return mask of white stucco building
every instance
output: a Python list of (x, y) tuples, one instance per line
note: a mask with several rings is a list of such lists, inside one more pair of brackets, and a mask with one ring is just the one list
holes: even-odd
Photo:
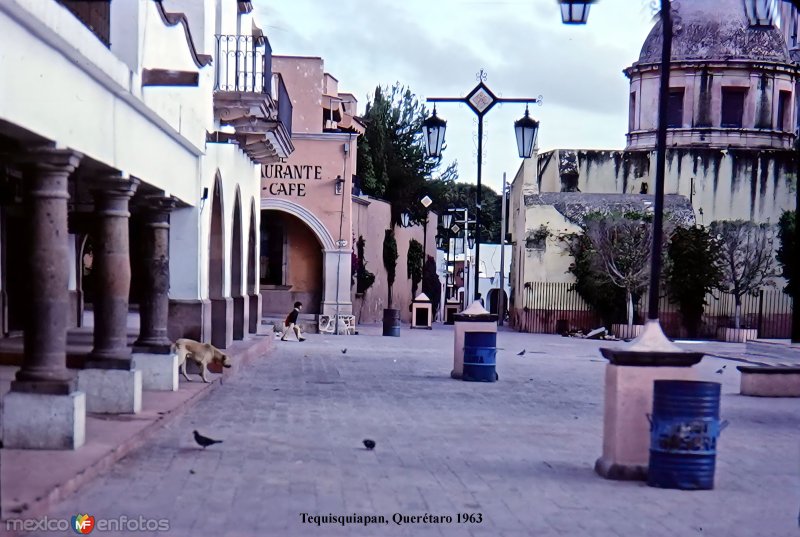
[[(85, 2), (46, 0), (6, 0), (0, 8), (0, 169), (2, 253), (0, 286), (3, 338), (24, 337), (24, 351), (16, 360), (20, 368), (2, 405), (3, 441), (7, 447), (77, 448), (85, 439), (85, 412), (136, 413), (141, 408), (142, 388), (177, 390), (177, 371), (168, 345), (179, 336), (211, 342), (222, 349), (256, 329), (260, 316), (257, 237), (261, 187), (260, 166), (291, 155), (291, 105), (280, 76), (272, 74), (270, 44), (253, 19), (251, 2), (231, 0), (137, 0)], [(67, 368), (68, 331), (82, 325), (85, 302), (94, 303), (93, 351), (79, 359), (80, 372)], [(128, 343), (128, 302), (136, 304), (142, 320), (132, 348)]]

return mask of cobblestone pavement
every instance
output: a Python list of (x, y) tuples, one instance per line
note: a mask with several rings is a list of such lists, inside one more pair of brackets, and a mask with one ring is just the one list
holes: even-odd
[[(669, 537), (680, 536), (779, 537), (798, 535), (798, 431), (800, 406), (797, 399), (763, 399), (738, 396), (737, 362), (729, 362), (724, 374), (714, 374), (725, 360), (706, 357), (699, 366), (705, 378), (723, 382), (722, 415), (732, 423), (723, 431), (718, 447), (716, 486), (714, 491), (682, 491), (651, 488), (640, 482), (609, 482), (592, 472), (601, 448), (604, 363), (597, 348), (613, 343), (504, 332), (498, 336), (498, 382), (486, 384), (451, 380), (452, 332), (447, 326), (428, 331), (403, 330), (400, 338), (380, 337), (378, 327), (368, 327), (358, 336), (310, 336), (307, 342), (278, 343), (276, 351), (243, 371), (155, 436), (149, 444), (120, 462), (113, 470), (55, 508), (51, 518), (87, 513), (99, 518), (168, 518), (171, 535), (234, 537), (238, 536), (439, 535), (508, 537), (515, 536)], [(302, 515), (384, 515), (390, 523), (370, 526), (302, 523)], [(393, 513), (449, 515), (455, 520), (447, 524), (393, 523)], [(193, 428), (225, 442), (203, 451), (192, 443)], [(480, 516), (481, 522), (457, 523), (458, 513)], [(378, 448), (369, 452), (360, 445), (363, 438), (374, 438)]]

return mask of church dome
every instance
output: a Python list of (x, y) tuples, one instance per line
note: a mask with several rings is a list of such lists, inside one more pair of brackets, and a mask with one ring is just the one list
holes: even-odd
[[(742, 0), (679, 0), (673, 3), (673, 14), (674, 34), (672, 48), (672, 61), (689, 61), (696, 60), (711, 61), (718, 60), (763, 61), (783, 63), (791, 63), (789, 52), (780, 30), (776, 27), (760, 28), (749, 26)], [(662, 25), (660, 18), (644, 42), (638, 64), (659, 63), (661, 59), (662, 37)]]

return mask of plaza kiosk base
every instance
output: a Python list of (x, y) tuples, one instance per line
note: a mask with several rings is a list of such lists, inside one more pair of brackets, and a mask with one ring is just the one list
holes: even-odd
[(413, 301), (411, 305), (411, 310), (412, 316), (410, 328), (432, 329), (432, 323), (433, 309), (431, 301), (425, 293), (420, 293)]
[(444, 308), (444, 324), (449, 325), (453, 325), (455, 320), (455, 316), (458, 312), (461, 304), (457, 301), (451, 301), (446, 302)]
[(647, 416), (653, 414), (653, 398), (654, 382), (658, 380), (696, 380), (698, 373), (693, 366), (702, 360), (703, 354), (683, 351), (666, 340), (657, 321), (648, 321), (642, 336), (629, 346), (617, 348), (602, 348), (601, 353), (610, 362), (606, 365), (604, 394), (603, 455), (595, 462), (595, 471), (604, 478), (615, 480), (647, 480), (650, 451), (651, 431)]
[(457, 379), (492, 382), (497, 380), (495, 367), (497, 323), (498, 315), (489, 313), (477, 300), (470, 307), (454, 316), (455, 327), (454, 334), (454, 359), (451, 377)]

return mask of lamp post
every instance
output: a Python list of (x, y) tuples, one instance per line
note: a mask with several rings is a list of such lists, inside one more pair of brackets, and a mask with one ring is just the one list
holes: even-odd
[[(427, 102), (452, 102), (466, 104), (478, 117), (477, 193), (476, 200), (475, 235), (477, 239), (475, 254), (475, 264), (479, 263), (480, 253), (481, 227), (481, 190), (483, 147), (483, 118), (497, 103), (537, 103), (541, 105), (542, 99), (541, 95), (536, 98), (499, 98), (485, 85), (486, 75), (482, 68), (478, 75), (479, 82), (466, 97), (427, 98)], [(446, 127), (446, 121), (438, 117), (434, 106), (433, 115), (423, 122), (423, 130), (426, 154), (433, 157), (437, 157), (441, 155)], [(520, 158), (530, 158), (537, 138), (539, 122), (529, 117), (527, 106), (525, 116), (514, 124)], [(479, 281), (479, 271), (475, 271), (475, 286), (473, 298), (477, 300)]]

